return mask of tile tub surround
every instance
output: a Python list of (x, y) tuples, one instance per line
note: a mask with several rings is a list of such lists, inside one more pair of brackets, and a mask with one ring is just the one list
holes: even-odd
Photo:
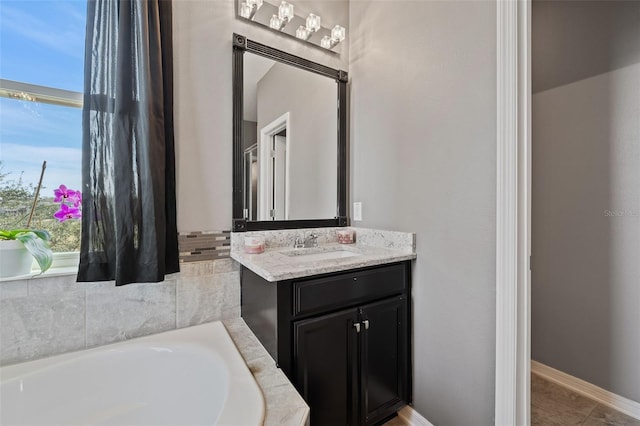
[(290, 382), (282, 370), (277, 367), (275, 362), (241, 318), (224, 320), (223, 323), (244, 359), (261, 389), (265, 400), (266, 408), (263, 426), (301, 426), (309, 424), (309, 407)]
[[(415, 234), (357, 228), (352, 228), (356, 233), (356, 244), (342, 245), (337, 243), (337, 230), (345, 228), (316, 228), (314, 229), (284, 230), (237, 233), (232, 233), (231, 240), (231, 257), (266, 280), (273, 282), (283, 280), (378, 265), (412, 259), (416, 259), (415, 244)], [(307, 261), (295, 260), (281, 252), (292, 249), (296, 238), (303, 238), (311, 233), (318, 235), (318, 246), (330, 250), (342, 250), (356, 252), (359, 256), (317, 261)], [(267, 249), (262, 254), (248, 254), (244, 252), (243, 243), (245, 236), (254, 236), (259, 235), (264, 237)]]
[(75, 283), (75, 274), (56, 276), (41, 276), (23, 280), (12, 280), (0, 282), (0, 365), (6, 365), (125, 340), (131, 338), (223, 319), (240, 318), (240, 296), (239, 265), (230, 258), (212, 261), (181, 263), (181, 272), (167, 276), (166, 280), (160, 283), (132, 284), (116, 287), (113, 282)]

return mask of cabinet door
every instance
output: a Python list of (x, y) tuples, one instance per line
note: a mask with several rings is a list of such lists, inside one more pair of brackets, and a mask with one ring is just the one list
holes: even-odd
[(294, 363), (295, 385), (310, 406), (310, 421), (312, 426), (339, 426), (346, 425), (355, 426), (357, 422), (357, 383), (358, 335), (354, 326), (358, 317), (358, 310), (354, 308), (336, 313), (294, 322)]
[(408, 395), (408, 349), (407, 302), (406, 295), (389, 299), (362, 307), (360, 312), (362, 325), (361, 346), (361, 424), (369, 425), (380, 421), (406, 404)]

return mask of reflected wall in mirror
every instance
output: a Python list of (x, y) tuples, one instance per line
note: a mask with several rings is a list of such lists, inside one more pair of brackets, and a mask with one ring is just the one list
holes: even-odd
[(243, 136), (244, 215), (247, 220), (294, 220), (336, 217), (337, 193), (337, 117), (336, 110), (337, 84), (332, 79), (253, 54), (246, 54), (244, 59)]
[(313, 226), (346, 226), (346, 72), (332, 69), (248, 40), (241, 36), (234, 36), (234, 230), (274, 229)]

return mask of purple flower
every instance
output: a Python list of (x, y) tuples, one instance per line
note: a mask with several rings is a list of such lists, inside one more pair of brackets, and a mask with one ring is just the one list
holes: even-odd
[(60, 185), (59, 188), (54, 190), (54, 196), (55, 194), (54, 202), (60, 203), (60, 209), (53, 216), (61, 222), (71, 219), (80, 219), (82, 215), (81, 211), (82, 195), (80, 191), (73, 190), (68, 188), (64, 185)]
[(81, 218), (81, 213), (80, 209), (74, 207), (70, 207), (64, 203), (60, 205), (60, 210), (55, 213), (53, 216), (61, 222), (71, 219), (77, 219)]
[(64, 202), (68, 201), (73, 203), (79, 195), (79, 191), (69, 189), (64, 185), (60, 185), (60, 187), (54, 190), (54, 196), (55, 194), (54, 202)]
[(73, 202), (73, 206), (76, 207), (81, 207), (82, 201), (82, 196), (81, 191), (75, 191), (75, 198)]

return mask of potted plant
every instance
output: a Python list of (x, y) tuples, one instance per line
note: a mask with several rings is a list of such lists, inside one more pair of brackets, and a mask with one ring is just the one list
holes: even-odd
[(50, 236), (48, 232), (43, 230), (16, 229), (12, 230), (0, 230), (0, 277), (7, 277), (23, 275), (30, 273), (32, 263), (35, 258), (42, 272), (44, 272), (51, 266), (53, 259), (53, 254), (49, 246)]
[[(0, 278), (23, 275), (30, 273), (33, 261), (32, 257), (36, 260), (43, 273), (51, 266), (53, 259), (53, 253), (50, 248), (51, 237), (48, 231), (29, 229), (38, 198), (42, 182), (42, 176), (37, 188), (26, 228), (5, 230), (0, 228)], [(61, 184), (54, 192), (54, 203), (59, 203), (59, 210), (54, 213), (54, 218), (61, 222), (81, 218), (81, 211), (82, 195), (80, 191), (73, 190)], [(43, 173), (46, 166), (46, 161), (43, 165)]]
[(42, 272), (45, 272), (51, 265), (53, 261), (53, 253), (50, 247), (50, 234), (44, 230), (35, 230), (29, 229), (38, 199), (46, 166), (46, 161), (44, 161), (42, 167), (40, 178), (35, 194), (27, 223), (25, 228), (11, 229), (0, 229), (0, 278), (24, 275), (30, 273), (32, 263), (35, 258)]

